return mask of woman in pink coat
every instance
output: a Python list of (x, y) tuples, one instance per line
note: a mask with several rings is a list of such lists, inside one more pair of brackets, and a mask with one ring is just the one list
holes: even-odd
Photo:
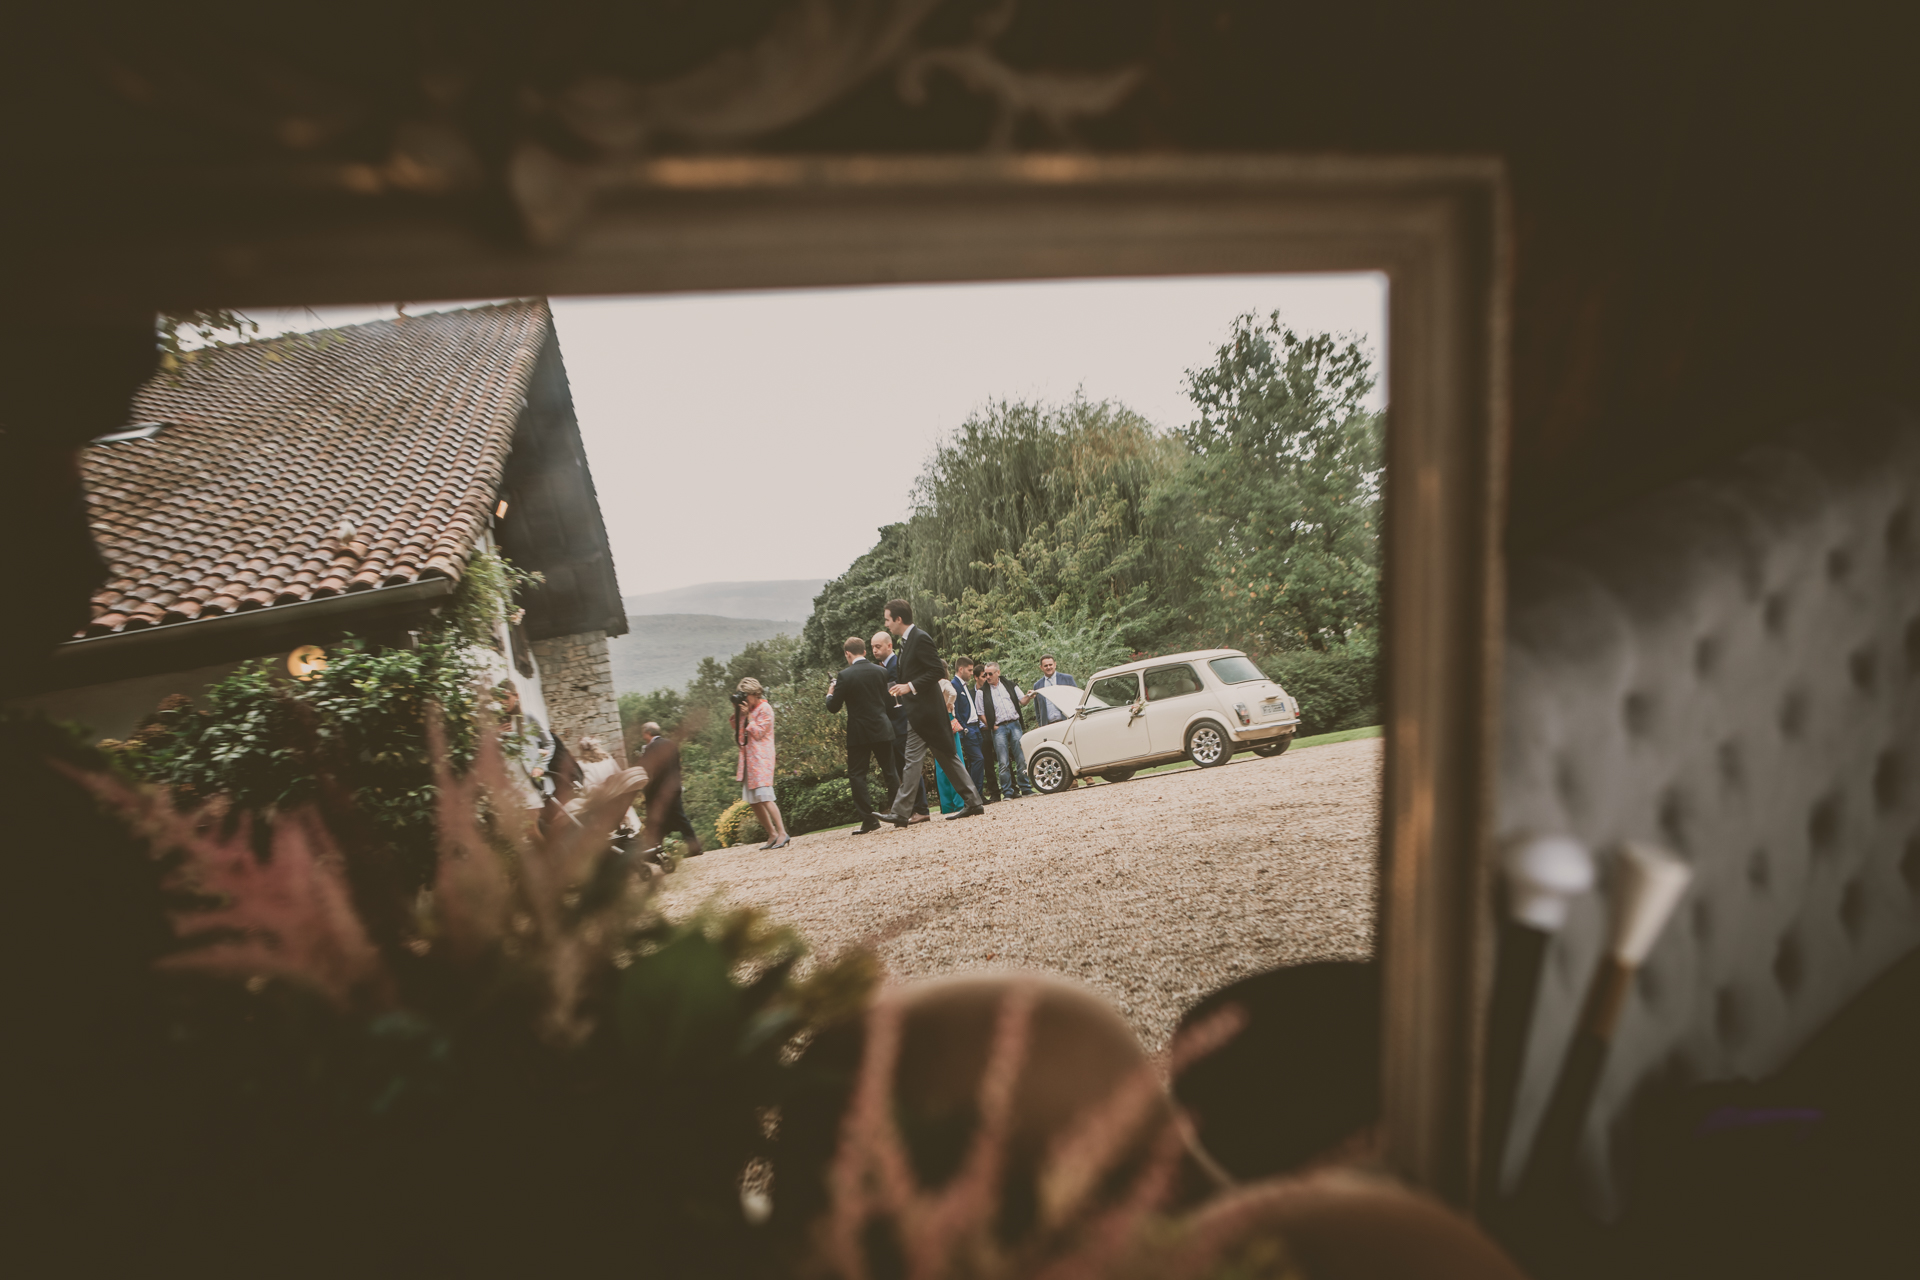
[(736, 777), (742, 784), (742, 798), (751, 805), (769, 839), (762, 849), (769, 850), (785, 848), (790, 842), (777, 806), (773, 784), (775, 760), (774, 713), (758, 680), (748, 676), (740, 681), (735, 698), (734, 731), (739, 750)]

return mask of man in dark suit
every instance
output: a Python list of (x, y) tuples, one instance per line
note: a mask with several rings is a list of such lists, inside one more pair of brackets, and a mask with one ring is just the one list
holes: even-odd
[(666, 835), (678, 831), (687, 841), (687, 856), (699, 856), (704, 850), (683, 807), (681, 758), (678, 741), (663, 733), (658, 723), (646, 722), (640, 731), (644, 745), (635, 762), (647, 771), (648, 780), (643, 791), (644, 822), (640, 842), (642, 857), (658, 857)]
[(898, 775), (893, 759), (894, 731), (889, 713), (892, 697), (888, 691), (888, 677), (883, 669), (867, 659), (867, 643), (858, 637), (849, 637), (842, 646), (849, 664), (830, 681), (825, 706), (831, 714), (845, 708), (847, 716), (847, 765), (850, 788), (863, 825), (853, 834), (864, 834), (878, 829), (880, 825), (868, 790), (867, 776), (870, 763), (879, 765), (889, 802), (898, 788)]
[(912, 624), (912, 606), (904, 599), (893, 599), (885, 605), (885, 627), (898, 641), (898, 669), (890, 691), (907, 706), (909, 729), (903, 777), (891, 811), (879, 817), (898, 826), (908, 826), (915, 784), (919, 782), (926, 757), (930, 752), (966, 803), (959, 813), (949, 815), (949, 821), (985, 813), (980, 795), (954, 748), (954, 722), (949, 713), (944, 690), (948, 678), (932, 637)]
[(1065, 714), (1039, 693), (1040, 689), (1050, 686), (1078, 687), (1076, 679), (1072, 675), (1057, 671), (1056, 660), (1052, 654), (1042, 656), (1040, 663), (1042, 675), (1032, 686), (1032, 691), (1022, 702), (1038, 698), (1037, 712), (1039, 723), (1043, 725), (1066, 718)]
[[(1067, 718), (1066, 714), (1038, 691), (1049, 686), (1058, 686), (1078, 688), (1077, 682), (1073, 676), (1057, 670), (1057, 662), (1052, 654), (1042, 656), (1040, 663), (1042, 675), (1034, 684), (1027, 698), (1035, 702), (1039, 723), (1043, 725)], [(1073, 779), (1068, 782), (1068, 787), (1081, 785), (1081, 780)]]
[[(889, 693), (889, 713), (894, 733), (892, 755), (896, 775), (905, 778), (905, 755), (910, 726), (906, 704)], [(872, 660), (884, 669), (889, 687), (899, 681), (899, 655), (894, 652), (892, 635), (884, 630), (874, 633), (870, 641)], [(930, 821), (924, 777), (922, 777), (916, 789), (912, 822)]]
[(955, 675), (951, 682), (956, 694), (954, 716), (961, 726), (960, 733), (966, 766), (976, 788), (984, 793), (983, 721), (978, 706), (973, 682), (975, 663), (971, 657), (961, 656), (955, 663)]

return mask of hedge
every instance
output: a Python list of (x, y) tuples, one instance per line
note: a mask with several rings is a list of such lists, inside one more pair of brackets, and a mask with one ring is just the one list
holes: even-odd
[(810, 787), (795, 788), (791, 800), (782, 797), (781, 814), (790, 834), (802, 834), (859, 821), (860, 815), (855, 805), (848, 780), (837, 777)]
[(1326, 651), (1292, 651), (1266, 656), (1259, 665), (1300, 704), (1301, 722), (1297, 735), (1303, 737), (1374, 725), (1381, 722), (1378, 654), (1370, 647)]

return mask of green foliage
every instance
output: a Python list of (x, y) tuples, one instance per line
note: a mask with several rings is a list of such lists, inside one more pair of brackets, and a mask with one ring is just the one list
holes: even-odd
[(844, 665), (842, 645), (847, 638), (856, 635), (866, 641), (879, 627), (885, 602), (892, 598), (915, 599), (911, 578), (911, 527), (905, 522), (882, 527), (879, 541), (858, 559), (839, 577), (828, 582), (815, 598), (813, 612), (802, 628), (799, 661), (811, 670), (835, 671)]
[(835, 827), (859, 821), (860, 815), (854, 802), (849, 781), (844, 778), (836, 778), (811, 786), (795, 786), (790, 800), (783, 792), (781, 802), (782, 816), (790, 832), (798, 834)]
[(471, 763), (475, 747), (476, 679), (480, 672), (463, 642), (438, 638), (414, 650), (368, 650), (351, 643), (334, 649), (326, 668), (304, 683), (287, 678), (273, 659), (244, 665), (204, 692), (198, 708), (168, 707), (155, 731), (122, 746), (121, 759), (134, 774), (169, 787), (184, 805), (220, 797), (237, 810), (266, 816), (316, 802), (323, 777), (337, 783), (391, 846), (417, 884), (423, 882), (434, 860), (435, 761), (425, 727), (430, 707), (443, 711), (448, 728), (447, 758), (457, 770)]
[(722, 847), (765, 842), (769, 837), (746, 800), (736, 800), (722, 811), (713, 823), (715, 843)]
[(1260, 664), (1264, 672), (1300, 703), (1301, 723), (1296, 735), (1304, 737), (1381, 724), (1378, 653), (1370, 642), (1338, 646), (1326, 651), (1292, 651), (1267, 656)]
[(743, 678), (753, 677), (767, 690), (791, 683), (799, 663), (800, 641), (792, 636), (780, 635), (763, 640), (749, 642), (723, 664), (710, 657), (703, 659), (695, 677), (688, 687), (686, 698), (689, 704), (714, 709), (728, 707), (728, 696)]
[(1075, 585), (1106, 598), (1126, 599), (1134, 584), (1115, 570), (1122, 551), (1144, 531), (1136, 514), (1173, 454), (1147, 421), (1123, 406), (1078, 398), (1059, 408), (1003, 400), (975, 413), (938, 446), (916, 483), (912, 570), (915, 585), (944, 602), (959, 599), (966, 591), (991, 592), (1004, 574), (994, 564), (1001, 553), (1026, 547), (1032, 538), (1071, 519), (1098, 531), (1110, 550), (1099, 562), (1082, 560), (1080, 577), (1098, 580)]
[(1324, 650), (1378, 625), (1383, 418), (1361, 408), (1374, 383), (1369, 357), (1355, 342), (1323, 333), (1302, 337), (1282, 324), (1277, 312), (1265, 321), (1242, 315), (1212, 366), (1188, 374), (1189, 394), (1200, 416), (1180, 433), (1192, 452), (1176, 481), (1156, 496), (1157, 513), (1185, 564), (1168, 580), (1185, 588), (1181, 611), (1218, 642), (1258, 652), (1300, 648)]
[(1069, 616), (1026, 614), (1008, 624), (997, 657), (1002, 664), (1003, 676), (1029, 685), (1040, 675), (1040, 657), (1052, 653), (1060, 670), (1077, 676), (1083, 687), (1093, 672), (1128, 660), (1132, 649), (1122, 637), (1121, 627), (1112, 619), (1089, 615), (1084, 603), (1077, 614)]
[(641, 748), (640, 727), (648, 722), (659, 724), (664, 732), (670, 732), (682, 722), (687, 710), (687, 698), (682, 692), (664, 688), (645, 693), (630, 692), (618, 696), (618, 707), (627, 758), (631, 762)]
[(809, 672), (791, 683), (771, 691), (770, 699), (776, 710), (776, 741), (779, 774), (809, 785), (844, 774), (846, 757), (845, 714), (828, 712), (825, 706), (827, 675)]
[(503, 556), (483, 548), (476, 548), (469, 560), (454, 595), (438, 620), (436, 630), (442, 635), (460, 639), (475, 646), (498, 648), (496, 629), (502, 619), (517, 621), (520, 611), (515, 602), (520, 591), (544, 582), (544, 576), (538, 572), (519, 569)]
[(483, 666), (476, 649), (493, 643), (495, 623), (513, 607), (513, 592), (539, 580), (489, 551), (476, 551), (449, 605), (417, 649), (376, 649), (351, 639), (331, 649), (326, 667), (304, 682), (291, 679), (275, 659), (245, 664), (204, 692), (197, 706), (171, 699), (131, 741), (113, 744), (126, 768), (141, 778), (167, 786), (184, 805), (220, 798), (235, 811), (264, 817), (317, 802), (323, 779), (342, 787), (355, 812), (389, 845), (405, 877), (422, 884), (434, 861), (435, 759), (425, 726), (433, 708), (445, 718), (447, 760), (457, 772), (472, 763)]

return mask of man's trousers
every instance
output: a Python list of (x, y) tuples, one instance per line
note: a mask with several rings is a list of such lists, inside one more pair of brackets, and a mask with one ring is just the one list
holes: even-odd
[(949, 781), (961, 794), (967, 805), (976, 809), (984, 806), (981, 797), (955, 751), (951, 731), (941, 733), (930, 743), (916, 730), (909, 729), (905, 752), (905, 768), (892, 808), (892, 815), (898, 820), (906, 820), (911, 816), (916, 788), (924, 786), (923, 775), (925, 759), (930, 752), (938, 764), (944, 768)]
[(656, 796), (653, 800), (645, 802), (646, 816), (640, 846), (643, 850), (658, 847), (667, 834), (679, 833), (689, 842), (697, 846), (698, 840), (694, 827), (684, 810), (682, 789), (676, 785), (669, 796)]
[(996, 726), (994, 732), (994, 746), (999, 759), (999, 784), (1003, 798), (1013, 798), (1021, 793), (1032, 794), (1033, 788), (1029, 777), (1021, 739), (1021, 726), (1015, 722), (1006, 722)]
[(963, 727), (961, 738), (966, 768), (973, 782), (976, 791), (984, 793), (984, 759), (982, 749), (982, 728), (977, 725), (968, 725)]
[(895, 742), (890, 740), (883, 742), (849, 744), (847, 748), (847, 767), (850, 788), (854, 802), (864, 824), (872, 824), (876, 819), (876, 811), (873, 806), (867, 780), (869, 764), (877, 765), (885, 785), (884, 797), (890, 802), (899, 785), (899, 776), (894, 761)]
[[(892, 746), (892, 758), (896, 774), (900, 779), (907, 776), (905, 755), (910, 726), (906, 713), (902, 710), (890, 713), (894, 731)], [(920, 778), (913, 812), (923, 815), (929, 814), (924, 778)]]

